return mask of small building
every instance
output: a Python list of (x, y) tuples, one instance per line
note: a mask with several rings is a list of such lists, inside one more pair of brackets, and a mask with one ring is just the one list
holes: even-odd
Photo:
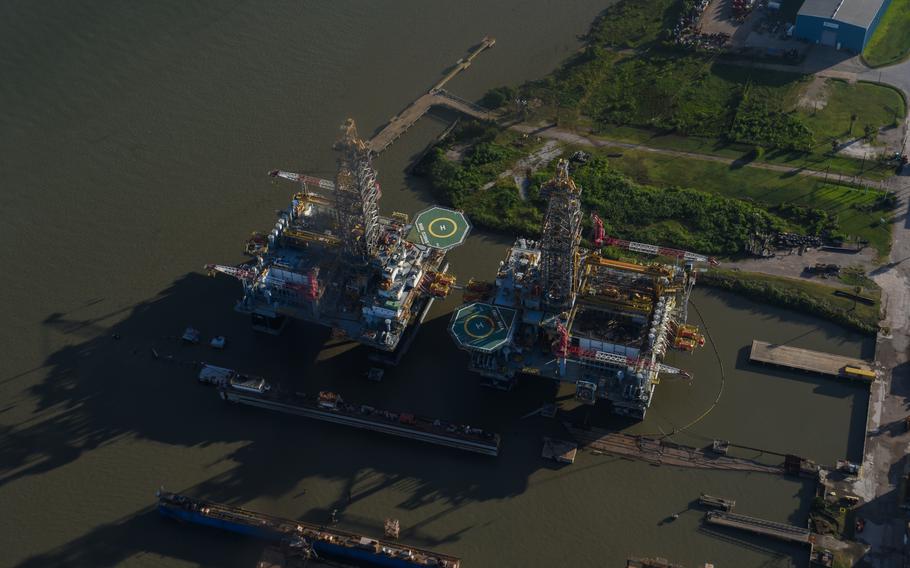
[(796, 37), (807, 41), (853, 52), (860, 53), (868, 42), (891, 0), (806, 0), (798, 12), (794, 33)]

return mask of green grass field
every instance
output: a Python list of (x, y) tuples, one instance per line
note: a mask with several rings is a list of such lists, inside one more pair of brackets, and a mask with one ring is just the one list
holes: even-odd
[(863, 57), (870, 66), (877, 67), (895, 63), (907, 57), (910, 52), (910, 0), (892, 0), (891, 3), (866, 47), (863, 53)]
[[(853, 134), (861, 136), (867, 123), (875, 128), (890, 126), (907, 109), (891, 89), (865, 84), (831, 86), (828, 106), (817, 111), (796, 109), (801, 96), (810, 85), (812, 77), (724, 63), (713, 55), (684, 52), (664, 43), (663, 31), (672, 28), (684, 3), (678, 0), (621, 0), (605, 9), (586, 35), (586, 48), (567, 60), (558, 70), (543, 79), (525, 84), (518, 90), (524, 98), (538, 102), (520, 117), (531, 122), (555, 120), (560, 126), (592, 131), (596, 135), (613, 138), (618, 132), (639, 142), (740, 158), (760, 145), (765, 150), (762, 161), (881, 179), (894, 173), (887, 168), (844, 156), (830, 156), (832, 139), (841, 139), (850, 127), (850, 116), (855, 112), (859, 115), (853, 125)], [(782, 8), (795, 13), (802, 1), (787, 0)], [(906, 5), (910, 0), (893, 0)]]
[[(600, 136), (619, 141), (640, 144), (650, 147), (713, 155), (736, 160), (752, 159), (753, 147), (744, 144), (723, 142), (710, 138), (658, 133), (646, 129), (627, 126), (609, 126), (599, 129)], [(894, 175), (894, 167), (868, 162), (864, 164), (859, 160), (847, 157), (831, 156), (820, 153), (810, 153), (775, 151), (769, 151), (761, 158), (761, 162), (784, 165), (794, 168), (804, 168), (853, 176), (858, 175), (874, 180), (881, 180)], [(582, 127), (589, 126), (583, 123)]]
[[(906, 113), (906, 105), (900, 93), (895, 88), (869, 83), (850, 84), (840, 80), (829, 80), (825, 87), (828, 92), (826, 105), (818, 111), (804, 110), (799, 111), (806, 123), (815, 133), (819, 151), (829, 150), (831, 139), (843, 141), (862, 136), (865, 125), (882, 126), (899, 125)], [(850, 120), (854, 114), (858, 117), (854, 121)]]
[(622, 153), (622, 157), (609, 159), (613, 167), (640, 183), (661, 187), (675, 186), (690, 187), (729, 197), (747, 200), (768, 207), (784, 204), (798, 205), (821, 209), (830, 215), (837, 215), (840, 232), (867, 240), (883, 257), (890, 249), (890, 232), (888, 223), (881, 225), (878, 220), (883, 217), (890, 218), (890, 214), (882, 211), (863, 211), (858, 207), (871, 205), (882, 192), (875, 190), (866, 190), (826, 183), (819, 179), (750, 167), (732, 167), (725, 164), (706, 160), (695, 160), (644, 151), (630, 150), (623, 148), (604, 148), (599, 151), (604, 154)]
[[(906, 106), (900, 94), (892, 88), (868, 83), (847, 84), (841, 81), (829, 81), (826, 106), (816, 111), (796, 108), (800, 96), (810, 83), (806, 77), (711, 63), (701, 58), (688, 56), (649, 58), (637, 57), (619, 59), (614, 65), (606, 57), (586, 71), (566, 74), (558, 88), (540, 84), (530, 89), (532, 96), (539, 96), (545, 101), (559, 99), (561, 108), (544, 105), (529, 118), (533, 120), (552, 120), (557, 116), (561, 127), (589, 129), (596, 135), (660, 147), (719, 155), (739, 160), (752, 152), (754, 144), (737, 142), (728, 136), (738, 110), (743, 89), (748, 86), (751, 100), (758, 100), (782, 120), (803, 124), (814, 135), (808, 152), (766, 146), (762, 161), (877, 179), (893, 176), (893, 168), (845, 156), (830, 156), (832, 140), (847, 141), (853, 113), (853, 138), (862, 136), (867, 123), (874, 128), (889, 127), (906, 115)], [(547, 94), (553, 88), (566, 92), (560, 95)], [(763, 126), (765, 131), (774, 129), (773, 124)]]

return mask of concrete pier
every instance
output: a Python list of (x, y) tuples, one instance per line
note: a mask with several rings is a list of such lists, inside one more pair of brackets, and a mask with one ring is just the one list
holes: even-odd
[(442, 106), (480, 120), (494, 120), (497, 115), (493, 112), (445, 91), (443, 87), (452, 79), (470, 66), (472, 61), (485, 50), (492, 47), (496, 42), (495, 38), (485, 37), (478, 45), (473, 48), (468, 56), (458, 61), (452, 70), (448, 73), (427, 92), (415, 100), (386, 124), (380, 131), (366, 143), (373, 153), (379, 154), (401, 136), (434, 106)]
[(851, 368), (866, 373), (875, 373), (872, 364), (864, 360), (784, 345), (777, 345), (757, 340), (753, 340), (750, 356), (750, 361), (783, 367), (796, 370), (816, 373), (829, 376), (856, 379), (871, 383), (871, 377), (865, 377), (856, 373), (848, 373), (846, 369)]

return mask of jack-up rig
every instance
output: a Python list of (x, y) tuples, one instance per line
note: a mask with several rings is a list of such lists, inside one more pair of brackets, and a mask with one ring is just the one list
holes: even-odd
[[(609, 400), (614, 413), (643, 420), (652, 401), (660, 374), (673, 374), (689, 377), (689, 373), (661, 363), (668, 348), (691, 351), (705, 342), (697, 327), (686, 324), (688, 299), (696, 279), (696, 264), (714, 261), (699, 254), (606, 237), (601, 219), (592, 214), (594, 251), (580, 248), (582, 217), (580, 200), (581, 190), (569, 175), (568, 162), (560, 159), (555, 177), (541, 187), (541, 194), (549, 200), (540, 241), (518, 238), (501, 263), (494, 283), (471, 281), (465, 288), (465, 304), (455, 311), (449, 329), (458, 346), (470, 353), (469, 368), (484, 377), (486, 385), (505, 390), (513, 388), (517, 374), (536, 375), (576, 384), (576, 399), (592, 405), (599, 399)], [(675, 259), (672, 264), (612, 260), (600, 255), (600, 247), (606, 245)]]
[(447, 273), (446, 251), (464, 242), (471, 226), (462, 213), (439, 207), (427, 208), (411, 222), (406, 214), (396, 213), (384, 218), (379, 212), (380, 188), (369, 147), (359, 138), (353, 120), (348, 120), (342, 127), (343, 134), (336, 146), (339, 153), (335, 182), (277, 169), (269, 174), (301, 185), (288, 208), (279, 212), (275, 226), (267, 235), (255, 233), (245, 247), (252, 260), (239, 266), (206, 265), (209, 274), (223, 273), (241, 280), (244, 294), (235, 309), (251, 315), (254, 329), (279, 334), (289, 317), (328, 326), (337, 333), (375, 349), (385, 362), (397, 363), (434, 299), (448, 295), (456, 279)]

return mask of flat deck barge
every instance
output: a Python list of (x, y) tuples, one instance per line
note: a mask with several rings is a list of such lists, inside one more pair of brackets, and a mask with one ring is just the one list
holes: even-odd
[(753, 339), (750, 355), (750, 361), (802, 371), (811, 372), (829, 376), (855, 379), (871, 383), (875, 377), (875, 370), (870, 363), (864, 360), (784, 345), (773, 344)]
[(702, 493), (698, 500), (701, 505), (712, 508), (724, 511), (731, 512), (735, 506), (735, 500), (714, 496)]
[(714, 453), (710, 448), (698, 448), (686, 446), (651, 437), (633, 435), (597, 429), (586, 430), (569, 423), (564, 423), (568, 431), (579, 444), (604, 453), (639, 460), (657, 465), (664, 465), (694, 468), (779, 474), (785, 474), (784, 465), (772, 465), (745, 458), (727, 456)]
[(166, 517), (225, 530), (274, 542), (279, 542), (318, 557), (326, 557), (356, 562), (364, 565), (398, 568), (418, 568), (431, 566), (441, 568), (458, 568), (461, 560), (455, 557), (386, 540), (378, 539), (302, 521), (285, 519), (236, 507), (201, 500), (160, 490), (157, 494), (159, 513)]
[(338, 394), (324, 391), (313, 397), (304, 393), (286, 393), (273, 389), (266, 382), (258, 382), (252, 385), (236, 384), (232, 381), (219, 387), (220, 398), (229, 402), (248, 405), (343, 425), (421, 441), (486, 455), (498, 456), (501, 436), (472, 426), (452, 423), (437, 419), (423, 417), (410, 413), (385, 410), (366, 405), (345, 402)]
[(796, 526), (723, 511), (712, 511), (706, 514), (706, 521), (711, 524), (739, 529), (789, 542), (808, 544), (812, 544), (812, 533), (806, 528)]

